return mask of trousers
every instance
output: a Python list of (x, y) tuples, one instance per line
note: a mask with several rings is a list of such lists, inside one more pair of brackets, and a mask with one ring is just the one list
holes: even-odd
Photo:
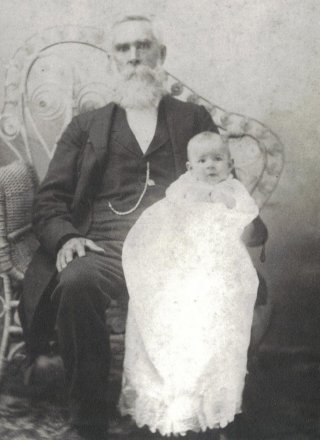
[[(88, 251), (84, 257), (75, 257), (62, 272), (58, 273), (51, 286), (50, 292), (45, 296), (39, 308), (32, 333), (37, 335), (41, 334), (41, 339), (37, 338), (33, 346), (34, 357), (44, 351), (50, 337), (55, 333), (58, 341), (59, 351), (64, 363), (66, 379), (69, 392), (71, 415), (75, 424), (83, 424), (87, 422), (91, 424), (106, 423), (108, 412), (107, 404), (108, 396), (108, 379), (110, 363), (110, 349), (108, 329), (105, 312), (112, 299), (126, 304), (128, 297), (121, 262), (122, 241), (96, 241), (97, 244), (105, 250), (105, 254), (100, 254)], [(43, 319), (48, 310), (47, 319)]]

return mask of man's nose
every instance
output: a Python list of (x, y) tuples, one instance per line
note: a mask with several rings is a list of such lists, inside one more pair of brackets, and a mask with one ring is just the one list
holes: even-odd
[(129, 63), (134, 66), (136, 66), (140, 64), (141, 62), (139, 55), (138, 50), (135, 46), (131, 46), (129, 56)]
[(129, 64), (135, 66), (139, 65), (141, 62), (139, 59), (133, 58), (135, 59), (131, 59), (129, 60)]

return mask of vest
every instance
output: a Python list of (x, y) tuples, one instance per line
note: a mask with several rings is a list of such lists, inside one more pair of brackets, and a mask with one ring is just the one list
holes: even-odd
[[(135, 137), (127, 121), (125, 110), (119, 107), (116, 108), (113, 121), (109, 140), (108, 153), (100, 186), (93, 202), (93, 208), (92, 223), (88, 235), (92, 240), (123, 241), (129, 230), (136, 220), (147, 207), (164, 197), (166, 188), (176, 179), (173, 152), (164, 112), (164, 106), (160, 102), (155, 134), (145, 154), (141, 150)], [(117, 215), (109, 206), (109, 202), (116, 211), (123, 213), (135, 207), (145, 188), (146, 187), (146, 191), (138, 207), (128, 214), (124, 215)], [(146, 186), (147, 171), (149, 166), (149, 182)]]

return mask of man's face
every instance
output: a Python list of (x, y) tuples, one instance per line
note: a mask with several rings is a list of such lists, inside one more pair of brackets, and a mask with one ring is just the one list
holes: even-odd
[(189, 156), (188, 168), (197, 180), (211, 184), (216, 184), (226, 179), (229, 175), (233, 167), (233, 163), (228, 151), (219, 138), (218, 138), (204, 140), (191, 146)]
[(116, 26), (113, 31), (113, 43), (112, 47), (113, 59), (117, 68), (120, 73), (134, 71), (137, 66), (142, 65), (147, 66), (153, 69), (160, 64), (163, 64), (165, 57), (165, 46), (160, 45), (154, 36), (150, 23), (142, 21), (128, 21), (117, 25)]

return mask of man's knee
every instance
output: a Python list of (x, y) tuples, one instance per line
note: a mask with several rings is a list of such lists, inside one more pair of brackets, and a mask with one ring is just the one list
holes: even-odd
[(70, 309), (78, 309), (92, 306), (96, 309), (99, 308), (103, 310), (108, 306), (110, 300), (107, 287), (103, 281), (104, 277), (99, 271), (94, 263), (90, 261), (90, 258), (84, 257), (77, 257), (64, 269), (58, 274), (58, 281), (57, 286), (53, 294), (52, 299), (59, 302), (59, 309), (63, 308)]
[(88, 254), (84, 257), (77, 257), (62, 270), (58, 275), (58, 283), (51, 299), (59, 301), (61, 305), (72, 306), (73, 303), (78, 307), (79, 303), (84, 304), (94, 303), (95, 307), (99, 307), (103, 310), (107, 308), (113, 299), (121, 303), (122, 297), (127, 299), (125, 281), (112, 271), (108, 266), (108, 261), (102, 261), (96, 254)]
[(91, 263), (89, 258), (83, 257), (76, 257), (73, 261), (68, 264), (66, 268), (61, 271), (58, 275), (58, 285), (60, 290), (71, 292), (87, 291), (89, 289), (95, 287), (96, 283), (99, 278), (99, 274), (95, 267)]

